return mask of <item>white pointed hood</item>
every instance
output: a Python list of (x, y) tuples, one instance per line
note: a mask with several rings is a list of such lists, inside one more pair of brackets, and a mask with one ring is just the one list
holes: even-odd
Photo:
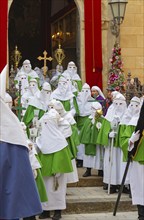
[(13, 144), (20, 145), (27, 147), (27, 143), (25, 134), (23, 130), (20, 122), (16, 116), (11, 110), (4, 102), (0, 96), (0, 141), (1, 141)]
[(78, 96), (76, 97), (79, 108), (80, 114), (80, 116), (89, 116), (91, 112), (91, 106), (92, 102), (89, 101), (92, 100), (91, 94), (90, 87), (87, 83), (85, 83), (82, 88), (82, 91), (78, 93)]
[(0, 75), (0, 97), (4, 100), (5, 100), (6, 88), (6, 80), (7, 68), (7, 64), (2, 71)]
[(36, 138), (36, 143), (38, 147), (43, 154), (49, 154), (57, 152), (61, 150), (67, 146), (68, 144), (64, 136), (61, 132), (58, 126), (58, 121), (59, 123), (60, 116), (56, 110), (54, 109), (50, 109), (49, 112), (45, 113), (41, 119), (40, 120), (42, 127), (41, 135), (40, 136)]

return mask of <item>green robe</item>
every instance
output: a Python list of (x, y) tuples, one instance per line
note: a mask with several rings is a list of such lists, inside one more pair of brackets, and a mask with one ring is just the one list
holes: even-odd
[[(132, 134), (135, 130), (135, 126), (129, 125), (128, 125), (125, 130), (122, 136), (121, 137), (121, 144), (124, 156), (124, 161), (127, 161), (128, 151), (128, 143), (130, 138)], [(144, 137), (143, 135), (139, 144), (136, 152), (133, 158), (133, 160), (138, 162), (142, 164), (144, 164)]]
[(96, 123), (98, 122), (102, 123), (103, 119), (104, 120), (101, 116), (100, 118), (96, 120), (94, 124), (92, 124), (90, 117), (89, 119), (88, 117), (84, 124), (84, 125), (81, 130), (79, 135), (80, 137), (80, 142), (83, 144), (85, 144), (85, 154), (88, 155), (94, 156), (96, 155), (96, 151), (97, 139), (99, 132), (98, 128), (96, 127)]
[(37, 169), (37, 176), (35, 180), (36, 180), (36, 184), (38, 189), (39, 197), (40, 195), (40, 200), (41, 202), (45, 202), (48, 201), (47, 193), (45, 187), (45, 186), (41, 172), (41, 169)]
[(97, 138), (97, 144), (99, 144), (103, 146), (109, 146), (109, 133), (111, 130), (111, 126), (110, 122), (106, 119), (104, 117), (102, 124), (102, 125)]
[(117, 136), (116, 134), (115, 142), (115, 146), (120, 147), (122, 146), (121, 139), (121, 137), (124, 133), (127, 126), (127, 125), (124, 124), (120, 124), (118, 127)]
[[(82, 81), (80, 80), (73, 80), (73, 82), (74, 82), (78, 85), (77, 86), (78, 91), (77, 91), (73, 93), (77, 98), (78, 92), (81, 92), (82, 88)], [(74, 84), (75, 83), (73, 83), (73, 84)]]
[(78, 130), (81, 130), (85, 122), (89, 116), (77, 116), (76, 118), (77, 126)]
[(77, 146), (81, 144), (80, 143), (77, 127), (75, 123), (74, 125), (71, 125), (72, 133), (72, 134), (68, 139), (67, 137), (68, 146), (70, 150), (71, 154), (71, 159), (73, 159), (77, 157), (77, 153), (78, 151)]
[(66, 147), (61, 150), (57, 152), (49, 154), (42, 154), (40, 151), (39, 156), (42, 166), (41, 171), (42, 172), (42, 176), (52, 176), (58, 173), (68, 173), (73, 171), (71, 160), (71, 154), (68, 147)]
[(80, 80), (75, 80), (73, 81), (77, 83), (78, 91), (80, 92), (82, 89), (82, 81)]
[[(71, 100), (62, 101), (64, 100), (58, 100), (61, 101), (62, 105), (63, 103), (64, 108), (66, 111), (70, 111), (71, 110), (70, 101)], [(73, 97), (73, 102), (76, 113), (76, 115), (79, 115), (79, 110), (78, 105), (76, 99), (76, 97)]]
[(38, 119), (39, 119), (44, 115), (45, 111), (37, 108), (33, 106), (29, 105), (27, 109), (23, 118), (23, 121), (27, 127), (27, 132), (28, 138), (30, 134), (29, 133), (29, 129), (31, 125), (32, 121), (34, 117), (34, 110), (39, 110), (39, 112)]
[(121, 148), (123, 152), (123, 160), (126, 161), (127, 161), (128, 153), (128, 143), (131, 136), (135, 129), (135, 126), (130, 125), (126, 126), (126, 127), (123, 133), (120, 138)]

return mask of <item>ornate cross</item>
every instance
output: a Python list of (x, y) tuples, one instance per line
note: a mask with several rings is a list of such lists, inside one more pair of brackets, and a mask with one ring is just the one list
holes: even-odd
[(47, 53), (45, 50), (43, 53), (44, 57), (39, 56), (37, 59), (41, 61), (42, 60), (44, 60), (44, 65), (43, 69), (44, 73), (43, 74), (46, 79), (46, 73), (47, 69), (46, 62), (47, 60), (51, 62), (53, 59), (52, 57), (47, 57)]

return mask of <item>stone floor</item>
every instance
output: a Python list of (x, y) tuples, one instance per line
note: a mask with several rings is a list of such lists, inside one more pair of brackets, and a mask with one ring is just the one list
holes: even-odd
[(66, 215), (62, 215), (62, 220), (137, 220), (137, 212), (120, 212), (115, 216), (114, 217), (112, 213), (99, 213), (83, 214), (76, 214)]
[[(66, 198), (67, 202), (67, 208), (65, 212), (66, 214), (69, 213), (73, 214), (78, 213), (76, 214), (85, 213), (94, 213), (109, 212), (113, 212), (115, 205), (115, 203), (117, 199), (118, 193), (108, 195), (107, 191), (103, 191), (103, 187), (68, 187), (67, 190), (67, 194)], [(132, 205), (131, 199), (130, 199), (128, 194), (123, 193), (121, 196), (120, 202), (118, 207), (118, 211), (135, 211), (136, 207)]]
[(98, 171), (92, 170), (92, 176), (83, 178), (82, 176), (85, 171), (84, 167), (78, 169), (79, 178), (79, 182), (74, 184), (69, 184), (69, 185), (67, 189), (66, 202), (67, 200), (67, 206), (66, 210), (62, 211), (62, 220), (137, 220), (137, 207), (132, 205), (131, 199), (130, 199), (128, 194), (122, 194), (121, 197), (119, 205), (117, 211), (116, 216), (113, 216), (113, 212), (118, 194), (118, 193), (108, 195), (107, 191), (103, 191), (103, 186), (102, 177), (98, 177), (97, 172)]
[[(115, 205), (117, 199), (118, 193), (108, 195), (107, 191), (103, 191), (103, 181), (102, 177), (98, 177), (97, 172), (96, 170), (92, 170), (92, 176), (88, 177), (82, 177), (83, 173), (85, 172), (85, 168), (79, 168), (78, 170), (79, 178), (79, 182), (75, 184), (69, 184), (69, 186), (67, 189), (67, 193), (66, 197), (67, 203), (67, 209), (63, 212), (66, 214), (73, 214), (78, 213), (76, 214), (87, 213), (96, 213), (109, 212), (113, 212)], [(128, 194), (122, 194), (118, 208), (118, 211), (126, 212), (127, 211), (133, 211), (137, 210), (135, 206), (133, 206)]]

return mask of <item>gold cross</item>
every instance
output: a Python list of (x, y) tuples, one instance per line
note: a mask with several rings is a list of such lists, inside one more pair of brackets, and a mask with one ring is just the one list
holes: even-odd
[(47, 69), (46, 62), (47, 60), (51, 62), (53, 59), (52, 57), (47, 57), (47, 53), (45, 50), (43, 53), (44, 57), (39, 56), (39, 57), (36, 58), (41, 61), (42, 60), (44, 60), (44, 64), (43, 71), (44, 73), (43, 74), (46, 79), (46, 75)]

